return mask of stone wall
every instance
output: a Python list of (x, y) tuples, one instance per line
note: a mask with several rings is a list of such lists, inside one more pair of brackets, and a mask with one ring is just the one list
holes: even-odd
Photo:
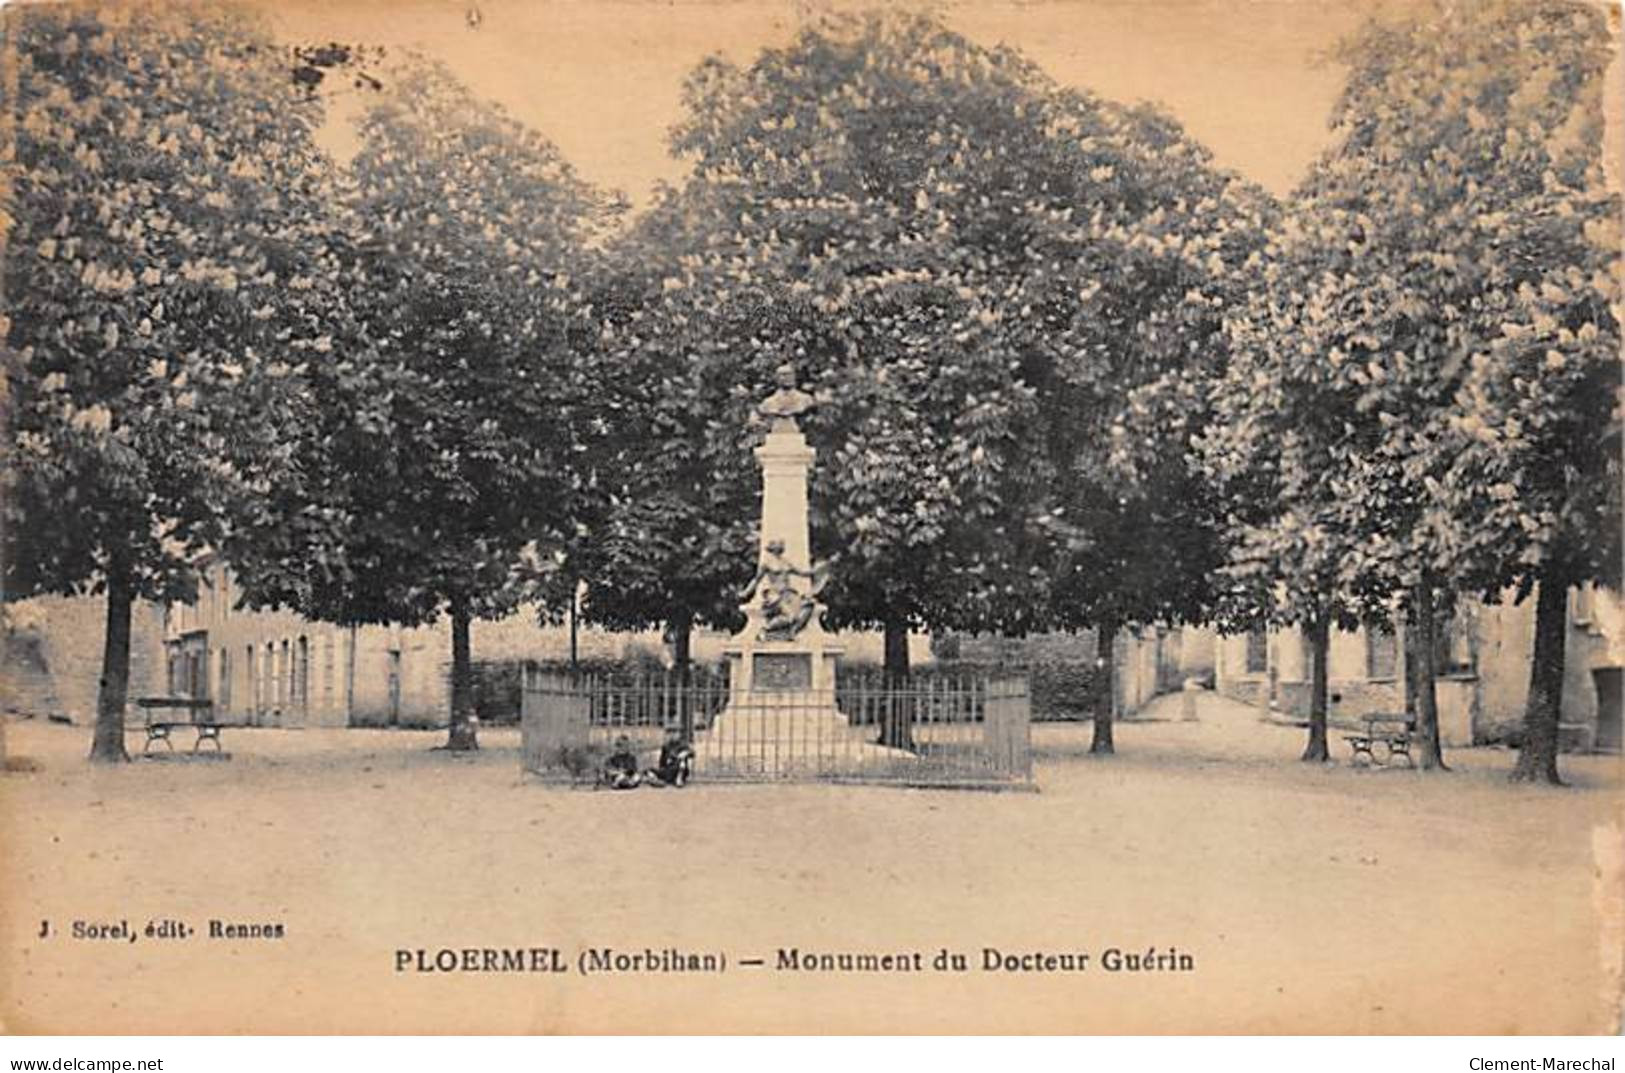
[[(1397, 683), (1393, 681), (1374, 681), (1352, 678), (1348, 679), (1328, 679), (1328, 716), (1331, 721), (1346, 726), (1353, 726), (1364, 716), (1374, 713), (1394, 714), (1404, 711), (1404, 700)], [(1302, 680), (1278, 681), (1275, 707), (1282, 712), (1304, 719), (1308, 718), (1310, 703), (1310, 683)]]
[(1235, 700), (1261, 708), (1269, 708), (1270, 700), (1268, 679), (1260, 677), (1220, 678), (1216, 691)]
[[(48, 596), (7, 603), (0, 629), (4, 663), (0, 668), (0, 701), (8, 712), (34, 717), (50, 717), (87, 725), (94, 722), (102, 664), (106, 611), (104, 598)], [(166, 679), (161, 607), (138, 601), (132, 608), (129, 698), (164, 692)]]

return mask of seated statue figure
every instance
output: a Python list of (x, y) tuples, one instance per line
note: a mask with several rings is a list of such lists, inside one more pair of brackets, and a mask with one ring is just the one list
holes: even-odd
[[(784, 558), (784, 542), (776, 539), (769, 542), (756, 575), (740, 595), (746, 600), (759, 593), (763, 627), (759, 636), (762, 641), (791, 640), (803, 630), (816, 612), (815, 596), (822, 587), (824, 579), (822, 572), (801, 570)], [(803, 593), (796, 588), (794, 580), (798, 577), (808, 578), (812, 583), (811, 592)]]

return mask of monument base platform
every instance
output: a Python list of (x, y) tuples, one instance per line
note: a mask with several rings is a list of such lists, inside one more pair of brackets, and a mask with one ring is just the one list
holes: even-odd
[(713, 776), (744, 775), (856, 775), (879, 768), (892, 769), (913, 765), (917, 759), (914, 753), (877, 744), (878, 726), (853, 726), (825, 695), (790, 693), (748, 694), (727, 706), (710, 728), (694, 737), (696, 772)]

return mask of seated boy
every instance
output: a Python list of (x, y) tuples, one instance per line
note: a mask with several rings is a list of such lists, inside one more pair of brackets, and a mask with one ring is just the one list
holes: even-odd
[(680, 787), (687, 782), (691, 771), (694, 752), (685, 739), (680, 727), (674, 726), (667, 728), (665, 741), (662, 746), (656, 767), (649, 769), (644, 775), (644, 780), (652, 785)]
[(627, 737), (622, 735), (615, 740), (613, 752), (605, 759), (601, 775), (602, 782), (614, 789), (627, 789), (636, 788), (639, 784), (638, 761)]

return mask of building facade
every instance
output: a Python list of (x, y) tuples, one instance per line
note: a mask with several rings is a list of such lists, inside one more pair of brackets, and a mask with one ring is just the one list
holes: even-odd
[[(314, 622), (287, 611), (256, 611), (237, 608), (239, 595), (229, 567), (219, 561), (201, 564), (197, 600), (169, 606), (164, 619), (163, 644), (167, 660), (167, 684), (170, 694), (210, 700), (222, 718), (251, 725), (289, 727), (440, 727), (449, 722), (451, 629), (447, 618), (419, 628), (394, 625), (343, 626)], [(478, 663), (567, 662), (572, 648), (569, 627), (540, 624), (533, 608), (522, 608), (504, 619), (471, 623), (471, 650)], [(610, 632), (582, 625), (575, 639), (576, 654), (585, 662), (633, 660), (655, 664), (667, 661), (666, 648), (658, 631)], [(726, 634), (696, 630), (691, 649), (696, 662), (720, 661)], [(842, 635), (849, 658), (879, 660), (882, 646), (878, 633)]]
[[(1534, 598), (1519, 604), (1507, 600), (1495, 605), (1468, 601), (1437, 630), (1435, 659), (1438, 670), (1436, 685), (1442, 741), (1455, 747), (1508, 741), (1522, 728), (1534, 644)], [(1621, 604), (1617, 593), (1587, 586), (1570, 591), (1562, 713), (1564, 742), (1571, 748), (1616, 750), (1620, 748), (1622, 642)], [(1348, 724), (1371, 712), (1399, 713), (1415, 710), (1405, 668), (1417, 655), (1407, 647), (1406, 629), (1399, 623), (1371, 622), (1354, 631), (1334, 630), (1328, 652), (1328, 717)], [(1227, 695), (1300, 718), (1308, 716), (1310, 653), (1305, 637), (1295, 628), (1285, 628), (1218, 637), (1216, 652), (1216, 688)]]
[[(165, 626), (169, 689), (173, 695), (209, 699), (222, 718), (254, 725), (286, 727), (432, 727), (445, 725), (449, 717), (451, 630), (447, 619), (425, 626), (373, 625), (345, 626), (312, 621), (292, 612), (239, 609), (239, 595), (230, 568), (218, 561), (202, 565), (196, 601), (169, 606)], [(570, 644), (568, 628), (538, 625), (534, 613), (521, 612), (497, 622), (477, 620), (471, 624), (471, 646), (477, 661), (568, 659)], [(621, 658), (629, 638), (584, 628), (577, 640), (584, 658)]]

